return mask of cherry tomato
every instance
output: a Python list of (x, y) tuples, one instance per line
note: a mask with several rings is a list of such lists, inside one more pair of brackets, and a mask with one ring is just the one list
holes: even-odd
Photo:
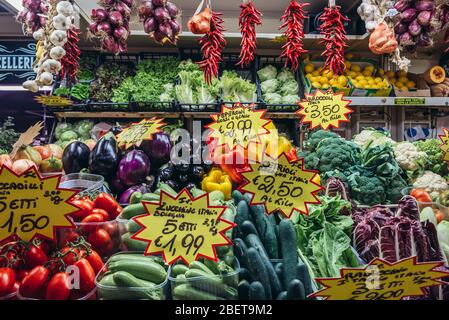
[(14, 292), (17, 292), (19, 287), (20, 287), (20, 283), (21, 282), (17, 281), (13, 284), (15, 285), (11, 288), (10, 292), (7, 293), (10, 294)]
[(79, 234), (72, 229), (64, 229), (59, 232), (58, 242), (60, 247), (62, 247), (66, 246), (68, 242), (72, 242), (76, 240), (79, 236)]
[(93, 205), (92, 207), (91, 203), (81, 199), (77, 199), (70, 202), (79, 208), (79, 211), (72, 213), (71, 216), (73, 218), (77, 221), (79, 221), (83, 219), (92, 213)]
[(44, 251), (32, 243), (25, 254), (25, 266), (30, 269), (40, 265), (44, 265), (48, 260), (47, 256)]
[(19, 291), (22, 296), (32, 298), (36, 297), (40, 290), (44, 285), (48, 278), (49, 274), (49, 270), (43, 266), (37, 266), (30, 271), (28, 275), (24, 277), (20, 286)]
[(111, 253), (113, 248), (113, 243), (111, 238), (108, 232), (105, 230), (101, 228), (97, 228), (94, 232), (90, 233), (87, 240), (95, 249), (96, 251), (102, 255), (107, 255)]
[(20, 281), (19, 282), (23, 281), (23, 280), (29, 273), (29, 271), (24, 269), (20, 269), (16, 271), (16, 280)]
[(22, 261), (16, 252), (10, 251), (6, 254), (6, 257), (9, 267), (13, 268), (14, 270), (18, 269), (21, 264)]
[(119, 205), (115, 211), (111, 213), (109, 213), (109, 216), (111, 220), (115, 220), (121, 213), (123, 209), (124, 208)]
[(93, 199), (92, 201), (90, 197), (86, 196), (85, 196), (81, 198), (82, 200), (92, 206), (93, 209), (94, 207), (94, 203)]
[(76, 261), (80, 259), (81, 256), (80, 253), (79, 249), (76, 248), (64, 247), (60, 252), (64, 255), (63, 260), (66, 266), (73, 265)]
[(119, 230), (118, 225), (116, 221), (111, 221), (102, 225), (101, 228), (107, 231), (111, 238), (116, 238), (118, 235)]
[(11, 268), (0, 268), (0, 297), (10, 293), (14, 286), (16, 279), (15, 273), (13, 269)]
[(88, 260), (93, 269), (96, 275), (97, 274), (101, 271), (102, 267), (103, 269), (104, 264), (100, 256), (95, 250), (91, 250), (90, 254), (86, 256), (87, 262)]
[(92, 214), (98, 214), (102, 215), (102, 216), (105, 222), (106, 221), (110, 220), (110, 218), (108, 212), (106, 210), (98, 208), (94, 208), (92, 211)]
[(68, 274), (64, 272), (59, 272), (54, 275), (49, 282), (47, 287), (45, 291), (45, 300), (67, 300), (70, 296), (71, 291), (70, 286), (70, 278)]
[(84, 232), (89, 233), (94, 231), (99, 225), (99, 223), (104, 222), (104, 219), (102, 215), (97, 213), (98, 214), (91, 214), (83, 219), (81, 222), (81, 227)]
[(118, 205), (117, 201), (110, 195), (106, 193), (100, 193), (96, 198), (94, 201), (94, 207), (106, 210), (109, 213), (113, 213), (117, 209)]
[(83, 258), (75, 262), (74, 266), (78, 267), (79, 271), (80, 281), (80, 290), (85, 293), (89, 292), (95, 288), (95, 272), (88, 260)]
[(54, 246), (57, 244), (54, 242), (42, 239), (39, 239), (38, 243), (35, 245), (39, 248), (46, 254), (48, 255), (50, 253), (52, 246)]

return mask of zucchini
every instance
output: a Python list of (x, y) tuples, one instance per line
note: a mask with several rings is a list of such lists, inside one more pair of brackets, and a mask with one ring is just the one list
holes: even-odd
[(172, 188), (167, 184), (162, 182), (160, 182), (157, 187), (157, 190), (153, 193), (158, 194), (160, 194), (161, 191), (163, 191), (167, 193), (172, 196), (176, 196), (178, 193)]
[[(224, 261), (220, 261), (218, 264), (219, 274), (220, 274), (222, 278), (224, 283), (231, 287), (236, 288), (238, 285), (239, 278), (238, 276), (238, 272), (235, 271), (229, 264)], [(228, 258), (232, 258), (232, 262), (236, 261), (234, 256)]]
[(176, 285), (178, 285), (182, 284), (187, 283), (187, 279), (185, 275), (186, 274), (181, 274), (177, 276), (175, 281)]
[(183, 284), (176, 286), (173, 290), (173, 298), (176, 300), (225, 300), (225, 299), (196, 289), (191, 286), (188, 284)]
[(265, 249), (265, 248), (260, 239), (257, 235), (253, 234), (249, 234), (245, 239), (246, 245), (247, 243), (248, 248), (250, 247), (254, 248), (258, 251), (260, 255), (265, 257), (266, 259), (270, 259)]
[(142, 203), (138, 203), (136, 204), (131, 204), (125, 207), (122, 211), (120, 215), (121, 218), (124, 219), (128, 220), (136, 216), (145, 214), (147, 212), (146, 211)]
[(232, 199), (233, 199), (235, 204), (236, 204), (242, 200), (243, 200), (243, 196), (241, 192), (238, 190), (234, 190), (232, 193)]
[(223, 192), (222, 192), (218, 190), (213, 190), (215, 191), (210, 192), (208, 196), (209, 198), (210, 203), (213, 205), (219, 205), (223, 204), (225, 200)]
[(296, 279), (296, 267), (298, 263), (297, 245), (295, 229), (291, 221), (287, 219), (283, 219), (279, 225), (279, 230), (280, 234), (282, 251), (283, 263), (283, 268), (282, 272), (283, 276), (283, 282), (284, 288), (288, 288), (288, 287), (292, 280)]
[(236, 211), (235, 222), (237, 225), (234, 229), (235, 237), (242, 237), (241, 225), (242, 225), (244, 221), (249, 220), (251, 221), (248, 204), (243, 200), (237, 204)]
[(243, 195), (243, 199), (247, 204), (249, 206), (251, 205), (251, 201), (253, 196), (251, 193), (246, 193), (244, 194)]
[(251, 275), (251, 274), (248, 269), (244, 268), (242, 268), (240, 269), (239, 278), (241, 280), (245, 280), (252, 283), (253, 279)]
[(142, 201), (154, 202), (158, 202), (160, 200), (160, 196), (159, 194), (151, 193), (147, 193), (142, 195)]
[[(196, 269), (191, 269), (185, 273), (186, 279), (192, 279), (192, 281), (190, 281), (190, 285), (195, 288), (226, 299), (227, 300), (232, 300), (237, 299), (237, 290), (223, 283), (221, 277), (214, 275), (210, 275), (206, 272)], [(201, 277), (201, 279), (193, 280), (193, 278)]]
[[(274, 267), (275, 269), (276, 275), (277, 273), (278, 278), (282, 280), (283, 278), (282, 271), (283, 267), (283, 263), (279, 262), (280, 263), (276, 263)], [(286, 289), (285, 286), (284, 289)]]
[(240, 227), (244, 237), (245, 237), (250, 234), (254, 234), (258, 236), (258, 233), (255, 226), (251, 221), (247, 220), (245, 220)]
[(249, 300), (250, 298), (250, 285), (248, 281), (244, 280), (243, 280), (239, 282), (238, 286), (238, 290), (239, 300)]
[(137, 204), (141, 202), (143, 194), (141, 192), (137, 191), (135, 192), (133, 192), (129, 200), (129, 204)]
[(220, 274), (219, 268), (218, 267), (218, 263), (208, 259), (204, 259), (203, 264), (215, 274)]
[(107, 262), (111, 263), (119, 261), (131, 261), (129, 260), (136, 261), (144, 261), (145, 263), (149, 261), (151, 262), (155, 262), (160, 263), (156, 260), (161, 259), (160, 257), (152, 256), (145, 256), (141, 254), (125, 253), (121, 253), (119, 254), (113, 255)]
[(278, 259), (279, 257), (278, 249), (278, 245), (275, 232), (273, 225), (269, 221), (267, 216), (265, 213), (265, 209), (263, 205), (256, 205), (250, 207), (251, 213), (252, 213), (258, 233), (268, 255), (272, 259)]
[(100, 286), (115, 286), (115, 283), (113, 279), (113, 274), (107, 274), (102, 277), (99, 282)]
[(214, 275), (214, 273), (205, 265), (199, 261), (194, 261), (190, 263), (189, 268), (191, 269), (195, 269), (203, 271), (210, 275)]
[(114, 273), (120, 271), (125, 271), (130, 273), (134, 276), (140, 279), (145, 280), (152, 282), (156, 284), (160, 284), (164, 282), (167, 276), (167, 271), (160, 265), (155, 262), (139, 261), (131, 261), (122, 260), (111, 263), (108, 267), (110, 271)]
[(264, 286), (259, 281), (255, 281), (250, 284), (250, 300), (269, 300), (267, 297)]
[(305, 293), (303, 284), (300, 280), (296, 279), (293, 279), (288, 286), (287, 293), (287, 299), (290, 300), (305, 300)]
[(195, 188), (190, 189), (190, 192), (193, 197), (196, 198), (204, 194), (206, 192), (202, 190), (195, 187)]
[(248, 248), (244, 241), (240, 238), (235, 238), (233, 242), (234, 242), (234, 253), (237, 258), (239, 261), (242, 267), (247, 267), (248, 263), (247, 258), (247, 252)]
[(303, 262), (299, 262), (297, 265), (296, 269), (297, 279), (301, 280), (304, 286), (305, 296), (309, 295), (313, 293), (312, 284), (310, 276), (306, 266)]
[(249, 248), (247, 252), (249, 265), (248, 264), (248, 268), (255, 280), (260, 282), (263, 285), (266, 298), (270, 301), (272, 298), (270, 281), (266, 266), (263, 262), (262, 258), (260, 256), (259, 252), (254, 248)]
[(182, 275), (186, 273), (189, 269), (188, 267), (183, 264), (176, 264), (176, 265), (172, 267), (172, 275), (173, 277), (177, 277), (178, 275)]
[(277, 296), (276, 300), (287, 300), (287, 291), (283, 291)]
[(129, 233), (134, 234), (140, 230), (141, 230), (142, 226), (138, 224), (138, 223), (131, 219), (132, 220), (128, 220), (127, 223), (126, 227), (128, 232), (131, 232)]
[(128, 251), (135, 251), (144, 252), (146, 249), (148, 244), (146, 242), (134, 239), (131, 238), (131, 234), (129, 232), (122, 235), (122, 240)]

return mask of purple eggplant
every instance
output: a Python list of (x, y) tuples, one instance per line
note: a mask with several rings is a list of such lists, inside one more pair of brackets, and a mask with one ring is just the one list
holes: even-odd
[(144, 140), (141, 146), (153, 165), (158, 166), (168, 162), (170, 159), (170, 154), (172, 145), (171, 144), (169, 135), (163, 132), (160, 132), (153, 135), (152, 140)]
[(139, 192), (143, 194), (152, 192), (151, 191), (151, 185), (146, 183), (143, 183), (130, 187), (124, 191), (121, 195), (119, 199), (119, 203), (122, 204), (129, 204), (130, 197), (131, 197), (134, 192)]
[(133, 186), (140, 183), (144, 181), (146, 177), (149, 173), (151, 168), (151, 164), (150, 160), (144, 152), (140, 150), (132, 150), (125, 154), (125, 155), (120, 161), (117, 174), (122, 183), (127, 186)]

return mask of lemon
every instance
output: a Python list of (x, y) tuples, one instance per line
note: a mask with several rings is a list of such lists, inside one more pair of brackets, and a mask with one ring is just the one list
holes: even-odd
[(407, 77), (407, 72), (406, 72), (403, 70), (399, 70), (397, 73), (397, 77), (400, 78)]
[(397, 80), (395, 78), (391, 78), (389, 79), (390, 83), (394, 85), (395, 84)]
[(311, 58), (309, 54), (305, 54), (304, 56), (303, 54), (303, 60), (306, 62), (310, 61), (310, 57)]
[(346, 53), (344, 57), (347, 59), (353, 59), (354, 57), (355, 56), (351, 53), (347, 53), (347, 55)]
[(404, 84), (408, 82), (409, 81), (407, 77), (401, 77), (396, 81), (403, 83)]
[(329, 84), (333, 86), (337, 86), (338, 82), (337, 83), (337, 79), (333, 78), (334, 79), (329, 80)]
[(368, 77), (372, 75), (373, 74), (373, 70), (365, 68), (362, 73), (364, 76)]
[(381, 68), (380, 69), (379, 68), (377, 72), (379, 76), (384, 76), (385, 75), (385, 71)]
[(416, 83), (413, 81), (407, 81), (405, 84), (407, 88), (412, 89), (410, 88), (414, 88), (416, 87)]
[(359, 65), (355, 65), (355, 64), (351, 66), (351, 70), (355, 72), (359, 72), (361, 71), (361, 67)]
[(318, 70), (314, 70), (312, 73), (312, 75), (316, 77), (316, 76), (320, 76), (320, 72)]
[(365, 77), (363, 75), (359, 75), (354, 78), (358, 81), (365, 80)]
[(329, 80), (333, 78), (334, 76), (334, 75), (333, 71), (329, 70), (324, 70), (322, 73), (323, 76), (327, 77), (328, 80), (329, 78)]
[(319, 89), (321, 88), (321, 84), (320, 83), (315, 81), (316, 82), (312, 82), (312, 86)]
[(345, 87), (347, 84), (347, 78), (344, 76), (339, 76), (337, 82), (338, 80), (338, 84), (343, 87)]
[(384, 81), (383, 80), (381, 77), (375, 77), (374, 80), (376, 83), (380, 83)]
[(311, 73), (307, 73), (306, 76), (307, 78), (311, 79), (313, 77)]
[(348, 70), (350, 69), (352, 64), (350, 63), (352, 62), (346, 61), (344, 63), (347, 71)]
[(367, 80), (363, 79), (358, 82), (361, 87), (362, 87), (368, 84)]
[(310, 73), (312, 73), (313, 72), (315, 68), (314, 64), (310, 63), (308, 63), (305, 67), (305, 72)]
[(329, 83), (329, 79), (325, 76), (321, 76), (319, 82), (322, 84), (327, 84)]
[(353, 71), (349, 71), (348, 74), (349, 77), (355, 78), (357, 75), (357, 73)]
[(367, 84), (363, 87), (366, 89), (371, 89), (371, 86), (368, 84)]
[(395, 75), (394, 71), (388, 70), (390, 71), (388, 71), (385, 73), (386, 77), (391, 79), (396, 77), (395, 76)]
[(323, 89), (328, 89), (330, 87), (329, 84), (324, 84), (320, 87)]

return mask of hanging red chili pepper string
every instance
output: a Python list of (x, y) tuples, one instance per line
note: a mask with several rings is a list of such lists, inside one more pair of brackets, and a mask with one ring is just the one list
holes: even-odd
[(286, 28), (284, 34), (286, 41), (282, 48), (281, 58), (286, 58), (285, 67), (287, 67), (289, 63), (291, 70), (296, 71), (299, 65), (299, 57), (308, 51), (304, 49), (303, 41), (304, 37), (304, 20), (306, 16), (304, 9), (309, 3), (300, 4), (295, 0), (293, 0), (285, 10), (283, 15), (281, 18), (282, 24), (279, 28), (279, 30)]
[(241, 33), (242, 37), (241, 44), (241, 49), (239, 57), (239, 61), (236, 65), (246, 66), (253, 61), (256, 53), (256, 26), (262, 24), (262, 19), (261, 21), (262, 14), (254, 5), (253, 1), (249, 0), (248, 2), (240, 5), (241, 11), (239, 18), (239, 26)]
[(213, 12), (210, 23), (210, 31), (206, 33), (203, 37), (199, 39), (199, 44), (201, 45), (201, 49), (203, 60), (198, 63), (204, 74), (205, 80), (207, 84), (211, 84), (214, 77), (217, 77), (218, 73), (218, 69), (219, 63), (223, 60), (221, 54), (226, 44), (226, 41), (223, 35), (223, 31), (225, 30), (223, 26), (224, 21), (221, 17), (223, 13)]
[(341, 75), (345, 69), (344, 58), (344, 48), (347, 47), (347, 38), (343, 23), (349, 20), (340, 13), (340, 6), (331, 6), (325, 8), (323, 14), (319, 17), (319, 21), (322, 22), (320, 29), (320, 33), (324, 35), (324, 38), (320, 41), (325, 45), (325, 49), (321, 55), (327, 57), (323, 68), (327, 70), (332, 70), (335, 75)]
[(76, 80), (77, 74), (79, 67), (79, 62), (80, 50), (78, 46), (79, 36), (80, 33), (78, 29), (72, 26), (67, 32), (67, 41), (64, 47), (66, 53), (61, 60), (61, 65), (62, 67), (60, 72), (61, 78), (66, 76), (69, 81), (73, 82)]

